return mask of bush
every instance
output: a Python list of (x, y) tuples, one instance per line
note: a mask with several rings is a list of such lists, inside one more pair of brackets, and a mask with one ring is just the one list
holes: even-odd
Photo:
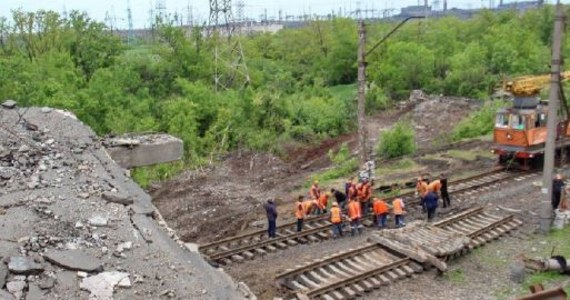
[(457, 141), (468, 138), (472, 138), (488, 134), (492, 132), (495, 124), (494, 120), (497, 109), (506, 104), (503, 102), (487, 102), (485, 105), (457, 124), (452, 133), (452, 140)]
[(402, 156), (408, 154), (412, 154), (415, 150), (415, 141), (414, 143), (415, 134), (412, 127), (402, 122), (397, 122), (393, 128), (380, 134), (376, 152), (380, 157), (391, 158)]

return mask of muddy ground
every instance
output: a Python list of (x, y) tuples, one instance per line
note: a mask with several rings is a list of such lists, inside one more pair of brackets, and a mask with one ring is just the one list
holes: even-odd
[[(331, 148), (334, 152), (345, 142), (354, 154), (357, 150), (357, 134), (355, 132), (332, 139), (327, 139), (315, 145), (285, 145), (284, 154), (279, 157), (271, 154), (239, 151), (230, 154), (215, 166), (200, 170), (188, 171), (172, 180), (155, 185), (155, 189), (150, 191), (154, 202), (170, 226), (176, 229), (179, 235), (184, 241), (202, 243), (227, 237), (262, 226), (264, 217), (262, 203), (269, 198), (276, 198), (282, 221), (292, 218), (291, 203), (297, 194), (304, 191), (304, 184), (309, 180), (310, 176), (332, 166), (327, 154)], [(438, 130), (442, 128), (451, 128), (476, 107), (475, 102), (462, 99), (439, 97), (428, 97), (422, 94), (396, 109), (381, 112), (367, 119), (371, 147), (375, 144), (380, 132), (387, 129), (399, 120), (419, 119), (416, 125), (416, 138), (421, 152), (438, 147)], [(421, 172), (437, 174), (441, 171), (454, 172), (467, 166), (473, 170), (484, 168), (493, 163), (489, 159), (469, 161), (461, 158), (445, 157), (446, 153), (442, 151), (436, 159), (432, 156), (415, 158), (416, 163), (411, 169), (393, 173), (397, 166), (388, 166), (391, 170), (379, 170), (377, 181), (381, 184), (386, 178), (408, 180)], [(487, 151), (490, 143), (479, 141), (465, 142), (466, 148)], [(342, 187), (342, 179), (337, 182), (330, 182), (322, 188)], [(416, 117), (425, 114), (425, 119)], [(377, 167), (382, 168), (384, 164), (380, 163)]]

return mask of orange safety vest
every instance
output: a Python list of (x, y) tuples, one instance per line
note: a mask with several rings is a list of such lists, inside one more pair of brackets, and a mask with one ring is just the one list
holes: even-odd
[(324, 209), (327, 208), (328, 200), (328, 195), (326, 193), (322, 193), (318, 200), (318, 205), (320, 209)]
[(423, 181), (419, 182), (418, 182), (416, 186), (416, 189), (420, 196), (423, 197), (427, 194), (428, 190), (428, 184)]
[(401, 199), (399, 197), (392, 202), (394, 215), (402, 215), (403, 213), (403, 204)]
[(388, 207), (385, 201), (383, 200), (378, 200), (374, 202), (373, 206), (373, 210), (375, 215), (379, 215), (384, 214), (388, 212)]
[(305, 217), (305, 210), (304, 206), (302, 202), (297, 202), (296, 208), (295, 215), (297, 219), (304, 219)]
[(364, 184), (361, 184), (359, 188), (358, 189), (358, 197), (360, 201), (365, 202), (369, 200), (370, 196), (370, 184), (368, 183)]
[(351, 201), (348, 205), (348, 213), (350, 218), (353, 219), (357, 219), (361, 217), (361, 210), (360, 203), (356, 201)]
[(330, 212), (331, 214), (331, 219), (330, 219), (333, 224), (336, 224), (341, 223), (341, 212), (340, 208), (336, 207), (332, 207)]
[(440, 191), (441, 189), (441, 184), (440, 180), (435, 180), (429, 184), (428, 187), (428, 191), (432, 192), (436, 192), (436, 193)]
[(302, 202), (303, 208), (304, 209), (304, 213), (306, 214), (310, 213), (311, 210), (313, 205), (313, 201), (311, 200), (306, 201)]

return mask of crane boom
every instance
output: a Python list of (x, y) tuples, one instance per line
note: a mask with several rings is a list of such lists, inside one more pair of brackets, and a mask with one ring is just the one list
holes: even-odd
[[(503, 83), (503, 90), (511, 93), (515, 96), (525, 97), (534, 96), (538, 94), (540, 90), (547, 86), (550, 82), (551, 78), (550, 74), (546, 75), (528, 76), (519, 77)], [(560, 74), (560, 80), (565, 81), (570, 79), (570, 71), (565, 71)]]

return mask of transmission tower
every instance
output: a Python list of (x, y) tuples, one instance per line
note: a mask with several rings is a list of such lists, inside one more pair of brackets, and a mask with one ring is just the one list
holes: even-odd
[(166, 4), (165, 0), (157, 0), (156, 5), (156, 7), (157, 17), (161, 19), (161, 20), (165, 20), (166, 16)]
[(128, 27), (128, 31), (127, 44), (130, 45), (131, 45), (134, 39), (133, 25), (132, 12), (130, 4), (130, 0), (127, 0), (127, 13)]
[(193, 26), (194, 21), (193, 20), (193, 8), (188, 1), (187, 8), (186, 25), (189, 27)]
[[(210, 11), (208, 32), (208, 36), (214, 39), (215, 49), (214, 53), (215, 57), (214, 68), (215, 68), (214, 79), (216, 90), (220, 88), (227, 89), (233, 87), (246, 86), (250, 83), (250, 79), (241, 42), (239, 35), (234, 35), (235, 27), (236, 24), (232, 14), (231, 0), (209, 0), (210, 6)], [(219, 38), (223, 35), (226, 37), (225, 41)], [(225, 30), (219, 30), (223, 27)]]

